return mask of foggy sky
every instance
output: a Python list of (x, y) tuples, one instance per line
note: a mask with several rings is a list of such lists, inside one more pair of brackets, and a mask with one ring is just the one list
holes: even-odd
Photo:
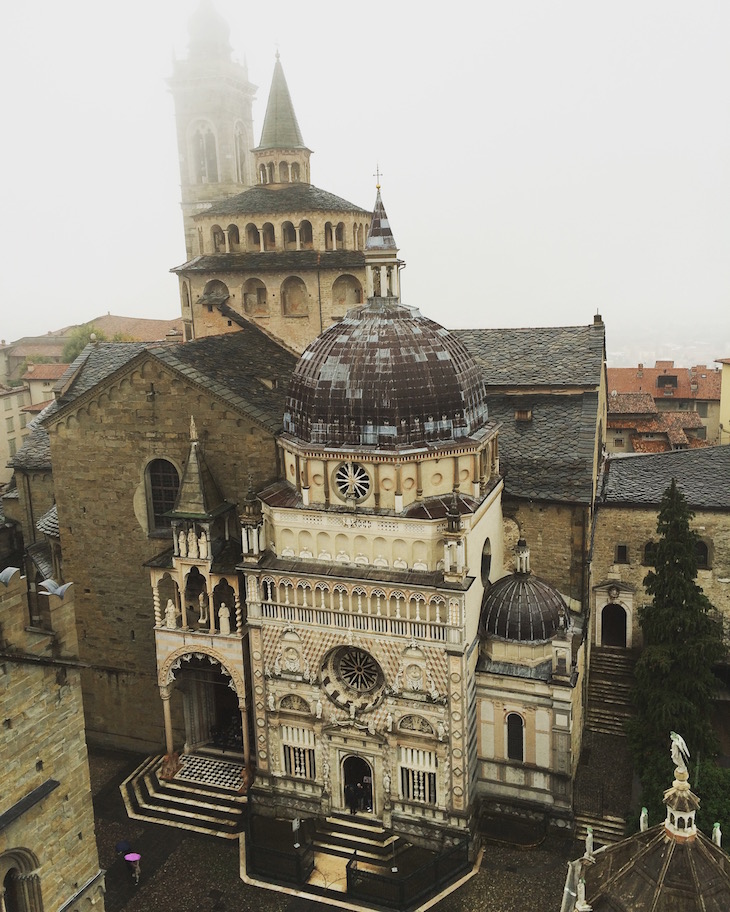
[[(215, 0), (231, 27), (231, 43), (259, 88), (253, 115), (258, 142), (277, 47), (312, 161), (313, 183), (368, 209), (374, 204), (376, 164), (380, 166), (383, 198), (403, 260), (402, 298), (448, 327), (586, 324), (600, 311), (606, 323), (610, 365), (674, 357), (682, 366), (730, 356), (730, 131), (728, 95), (730, 84), (730, 4), (723, 2), (551, 0), (441, 4), (436, 13), (414, 0), (385, 5), (278, 1), (272, 4)], [(38, 0), (6, 6), (0, 48), (5, 123), (0, 144), (3, 266), (0, 337), (9, 340), (88, 320), (102, 313), (171, 318), (180, 314), (176, 281), (167, 270), (185, 261), (172, 101), (166, 86), (174, 55), (184, 56), (193, 0), (127, 0), (123, 3)]]

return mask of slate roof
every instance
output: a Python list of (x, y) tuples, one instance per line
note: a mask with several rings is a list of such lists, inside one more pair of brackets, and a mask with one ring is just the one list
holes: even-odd
[(518, 386), (574, 386), (599, 387), (605, 356), (605, 328), (602, 321), (585, 326), (528, 328), (476, 329), (453, 330), (454, 335), (461, 340), (483, 369), (487, 386), (513, 387)]
[[(237, 332), (203, 338), (182, 344), (112, 343), (96, 343), (88, 345), (68, 370), (57, 386), (63, 389), (63, 395), (55, 402), (56, 408), (65, 407), (146, 351), (153, 357), (187, 377), (190, 381), (221, 397), (273, 431), (280, 431), (287, 386), (297, 358), (250, 322)], [(271, 381), (272, 390), (261, 380)]]
[(663, 376), (677, 376), (677, 386), (669, 398), (705, 400), (719, 400), (721, 371), (716, 368), (709, 368), (705, 365), (697, 365), (690, 368), (675, 367), (673, 361), (657, 361), (654, 367), (639, 366), (635, 368), (608, 368), (608, 392), (615, 390), (619, 393), (636, 392), (645, 392), (658, 399), (665, 398), (664, 389), (658, 386), (658, 377)]
[(58, 518), (58, 513), (56, 503), (36, 522), (36, 527), (41, 533), (58, 538), (60, 536)]
[(53, 578), (53, 565), (50, 544), (46, 541), (39, 541), (28, 546), (27, 552), (35, 566), (45, 581)]
[(714, 446), (695, 449), (689, 449), (646, 455), (631, 455), (608, 459), (605, 464), (600, 495), (600, 504), (608, 506), (613, 505), (635, 504), (657, 507), (663, 495), (674, 477), (692, 509), (730, 510), (730, 446)]
[(366, 249), (396, 249), (396, 243), (390, 227), (389, 220), (381, 198), (380, 187), (378, 186), (377, 190), (376, 201), (366, 243)]
[(275, 215), (313, 211), (353, 213), (365, 217), (370, 217), (370, 212), (331, 193), (306, 183), (292, 183), (278, 189), (271, 189), (265, 186), (256, 186), (215, 204), (209, 208), (201, 211), (196, 218), (207, 218), (221, 216), (252, 215)]
[(10, 467), (26, 471), (51, 470), (51, 464), (50, 443), (47, 431), (41, 423), (45, 418), (53, 414), (57, 409), (55, 399), (38, 415), (28, 424), (29, 434), (16, 454), (8, 463)]
[(365, 259), (363, 252), (346, 250), (320, 252), (311, 250), (301, 251), (274, 251), (262, 253), (258, 252), (235, 254), (230, 253), (226, 254), (200, 255), (181, 265), (170, 269), (174, 273), (203, 273), (287, 271), (302, 272), (319, 268), (335, 270), (357, 269), (364, 267)]
[[(487, 393), (490, 419), (500, 423), (500, 469), (505, 477), (505, 493), (515, 497), (586, 504), (591, 502), (593, 486), (593, 464), (598, 408), (598, 392), (591, 392), (570, 396), (539, 393), (515, 395)], [(515, 420), (515, 409), (529, 409), (533, 412), (531, 421)]]

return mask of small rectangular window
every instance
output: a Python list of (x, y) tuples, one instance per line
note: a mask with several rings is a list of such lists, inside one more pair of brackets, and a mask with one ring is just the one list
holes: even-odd
[(697, 402), (697, 411), (698, 415), (702, 418), (706, 418), (708, 414), (708, 402)]
[(628, 555), (628, 546), (625, 544), (618, 544), (616, 547), (615, 563), (622, 564), (629, 564)]
[(6, 429), (8, 433), (13, 433), (15, 429), (14, 426), (14, 416), (10, 416), (6, 418)]
[(532, 421), (532, 409), (515, 409), (515, 421)]
[(614, 439), (614, 446), (619, 447), (624, 447), (625, 443), (624, 438), (620, 437), (618, 437)]
[(8, 439), (9, 452), (9, 456), (12, 457), (16, 454), (17, 450), (17, 446), (15, 438)]

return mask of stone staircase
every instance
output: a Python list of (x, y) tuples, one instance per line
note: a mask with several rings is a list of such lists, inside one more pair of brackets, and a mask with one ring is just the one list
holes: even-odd
[(594, 647), (591, 654), (587, 704), (582, 753), (575, 780), (574, 799), (576, 838), (584, 840), (589, 825), (593, 828), (595, 845), (612, 844), (624, 837), (626, 829), (625, 813), (631, 801), (632, 763), (625, 733), (625, 722), (633, 716), (631, 693), (634, 682), (633, 673), (636, 660), (635, 655), (623, 649), (607, 647)]
[(376, 864), (389, 864), (410, 845), (407, 841), (384, 828), (377, 819), (368, 817), (362, 814), (356, 815), (335, 813), (317, 822), (313, 837), (313, 845), (315, 852), (338, 856), (349, 860), (356, 852), (358, 860), (372, 862)]
[(635, 656), (625, 650), (602, 647), (594, 647), (591, 654), (586, 727), (592, 731), (624, 737), (624, 724), (632, 715), (631, 690), (634, 683), (633, 673), (636, 661)]
[(205, 783), (175, 778), (171, 780), (165, 780), (160, 777), (163, 755), (158, 755), (146, 759), (121, 785), (120, 789), (128, 817), (230, 839), (237, 839), (243, 828), (243, 819), (248, 797), (236, 789), (211, 782)]

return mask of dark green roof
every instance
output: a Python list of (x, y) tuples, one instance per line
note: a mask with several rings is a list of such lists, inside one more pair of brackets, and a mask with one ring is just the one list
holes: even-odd
[(294, 110), (287, 84), (281, 64), (277, 54), (260, 143), (256, 150), (275, 149), (306, 149)]

